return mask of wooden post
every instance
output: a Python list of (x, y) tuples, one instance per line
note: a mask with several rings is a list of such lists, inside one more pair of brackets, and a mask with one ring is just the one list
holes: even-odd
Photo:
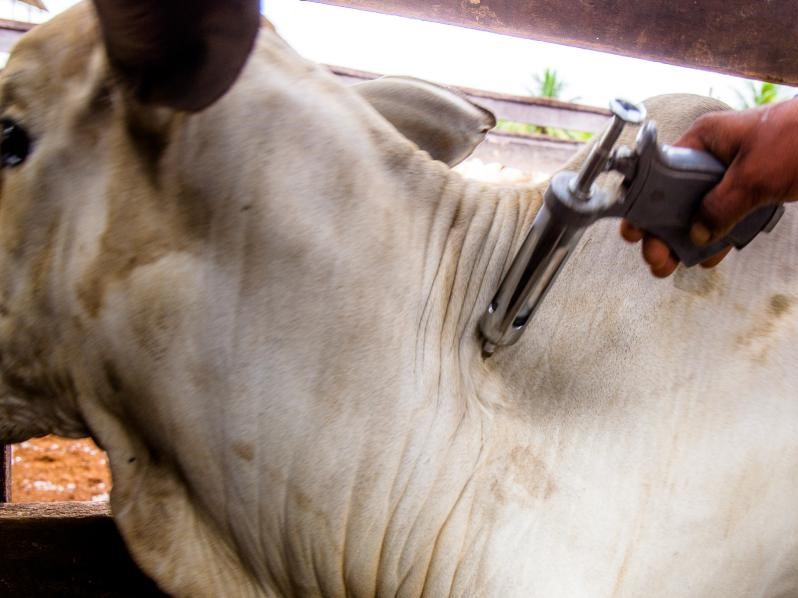
[(2, 459), (2, 463), (0, 466), (0, 503), (11, 502), (11, 446), (0, 445), (0, 455)]

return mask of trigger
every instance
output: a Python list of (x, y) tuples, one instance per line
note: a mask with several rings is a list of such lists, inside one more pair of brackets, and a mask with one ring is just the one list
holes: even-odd
[(785, 211), (785, 208), (783, 204), (778, 204), (772, 215), (768, 221), (763, 228), (762, 231), (766, 233), (770, 233), (775, 227), (781, 219)]

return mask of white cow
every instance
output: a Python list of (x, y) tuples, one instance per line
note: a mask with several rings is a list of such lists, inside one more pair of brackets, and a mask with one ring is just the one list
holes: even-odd
[[(113, 514), (136, 560), (166, 591), (183, 596), (653, 596), (784, 597), (798, 594), (798, 262), (798, 220), (790, 209), (776, 231), (711, 271), (681, 270), (670, 282), (655, 281), (609, 222), (590, 229), (521, 342), (484, 361), (476, 324), (539, 207), (541, 188), (492, 188), (464, 180), (411, 144), (363, 99), (264, 29), (244, 67), (257, 26), (257, 2), (98, 0), (103, 28), (100, 36), (91, 5), (81, 5), (26, 35), (12, 54), (0, 84), (4, 136), (0, 230), (0, 441), (53, 432), (73, 436), (90, 433), (108, 450), (114, 479)], [(682, 96), (649, 105), (668, 140), (711, 104)]]

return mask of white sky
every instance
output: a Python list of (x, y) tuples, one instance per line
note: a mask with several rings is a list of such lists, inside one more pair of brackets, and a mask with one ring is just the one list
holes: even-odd
[[(733, 88), (743, 90), (745, 80), (718, 74), (483, 32), (295, 0), (262, 0), (263, 11), (286, 40), (305, 57), (321, 62), (380, 73), (412, 75), (444, 83), (523, 95), (528, 94), (526, 86), (534, 86), (533, 76), (552, 67), (567, 84), (562, 98), (605, 107), (611, 98), (621, 96), (636, 101), (661, 93), (684, 92), (715, 96), (735, 106), (739, 103)], [(44, 0), (53, 14), (59, 12), (78, 0)], [(784, 95), (795, 95), (798, 91), (784, 87)]]

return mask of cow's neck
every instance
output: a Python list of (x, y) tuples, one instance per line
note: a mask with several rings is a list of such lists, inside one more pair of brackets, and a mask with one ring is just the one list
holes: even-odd
[(441, 192), (437, 205), (427, 216), (426, 247), (421, 288), (423, 299), (417, 344), (417, 363), (436, 363), (438, 355), (429, 355), (432, 347), (447, 348), (442, 353), (463, 370), (463, 378), (473, 378), (474, 372), (484, 367), (478, 323), (525, 236), (541, 204), (542, 189), (537, 187), (496, 187), (465, 180), (452, 172)]
[[(96, 376), (119, 390), (113, 408), (89, 414), (90, 424), (110, 449), (115, 476), (115, 509), (123, 529), (151, 529), (154, 538), (178, 547), (187, 529), (159, 530), (138, 520), (147, 514), (131, 508), (158, 500), (198, 522), (192, 529), (232, 539), (252, 576), (289, 594), (295, 580), (335, 580), (328, 594), (342, 594), (340, 565), (383, 583), (381, 588), (359, 579), (365, 594), (392, 593), (404, 582), (421, 589), (434, 557), (446, 561), (448, 548), (436, 556), (429, 553), (450, 512), (467, 508), (462, 499), (490, 449), (490, 423), (480, 403), (493, 403), (476, 324), (539, 206), (539, 190), (495, 189), (467, 181), (415, 150), (349, 94), (325, 89), (329, 114), (361, 123), (370, 133), (353, 140), (346, 129), (326, 131), (338, 151), (332, 163), (312, 131), (269, 119), (258, 138), (272, 159), (254, 182), (246, 160), (199, 151), (212, 143), (221, 120), (230, 129), (252, 127), (223, 120), (225, 103), (238, 101), (235, 94), (188, 125), (172, 150), (174, 182), (192, 190), (192, 206), (208, 206), (201, 228), (203, 242), (176, 248), (105, 286), (92, 283), (80, 288), (103, 290), (102, 301), (87, 304), (102, 332), (95, 344), (114, 369)], [(163, 201), (147, 197), (121, 204), (149, 210), (154, 224), (185, 233), (195, 232), (194, 220), (166, 220)], [(308, 546), (326, 546), (315, 571), (301, 569), (294, 557)], [(125, 413), (124, 433), (104, 433), (106, 410)], [(429, 564), (395, 569), (406, 550)], [(202, 451), (180, 450), (198, 436), (204, 439)], [(229, 518), (230, 488), (243, 494)], [(129, 249), (135, 255), (141, 243), (132, 237)], [(129, 218), (114, 220), (124, 233)], [(153, 488), (169, 486), (158, 496), (150, 496)], [(298, 180), (286, 175), (308, 169)], [(361, 504), (381, 505), (363, 512)]]

